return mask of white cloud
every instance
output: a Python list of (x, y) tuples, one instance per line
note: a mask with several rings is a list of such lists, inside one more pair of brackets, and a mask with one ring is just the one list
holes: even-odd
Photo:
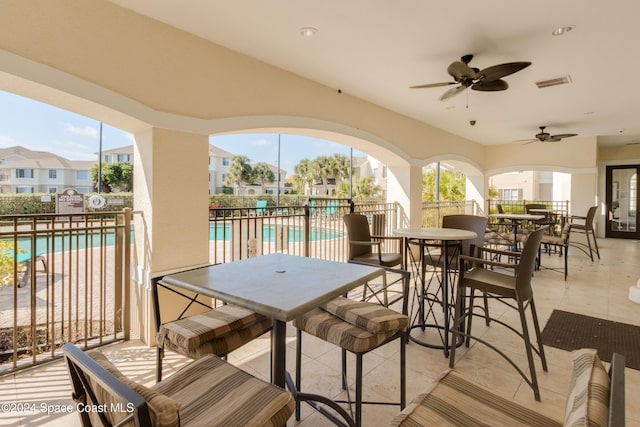
[(257, 146), (261, 146), (268, 145), (269, 143), (269, 141), (265, 139), (261, 138), (261, 139), (252, 140), (251, 143), (251, 145)]
[(99, 130), (96, 128), (89, 125), (82, 127), (75, 126), (71, 124), (65, 124), (65, 130), (70, 133), (77, 135), (89, 137), (97, 139), (99, 136)]

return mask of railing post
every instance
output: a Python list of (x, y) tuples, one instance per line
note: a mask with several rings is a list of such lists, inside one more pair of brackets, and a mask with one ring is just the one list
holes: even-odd
[(303, 246), (304, 244), (304, 250), (303, 254), (306, 258), (310, 256), (310, 210), (309, 205), (304, 205), (304, 216), (303, 225), (304, 241)]
[(124, 252), (122, 261), (123, 263), (123, 308), (122, 306), (123, 314), (122, 318), (123, 326), (124, 340), (130, 340), (130, 330), (131, 306), (130, 302), (131, 266), (131, 243), (130, 239), (131, 231), (132, 209), (128, 208), (124, 208)]

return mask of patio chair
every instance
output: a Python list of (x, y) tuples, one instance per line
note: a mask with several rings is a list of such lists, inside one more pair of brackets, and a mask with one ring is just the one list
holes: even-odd
[(46, 273), (48, 271), (47, 266), (47, 262), (44, 253), (37, 253), (33, 259), (30, 253), (27, 252), (23, 253), (18, 253), (16, 256), (16, 263), (21, 264), (24, 266), (22, 274), (19, 279), (18, 283), (18, 287), (26, 286), (30, 283), (33, 264), (41, 262), (42, 266), (42, 272)]
[(267, 209), (268, 201), (266, 200), (257, 200), (256, 203), (256, 210), (255, 208), (256, 215), (264, 215), (268, 213)]
[[(407, 329), (409, 324), (408, 309), (408, 301), (410, 273), (403, 270), (385, 268), (386, 272), (399, 276), (397, 281), (384, 281), (393, 287), (398, 281), (402, 287), (402, 297), (385, 305), (379, 300), (380, 304), (354, 300), (342, 297), (333, 300), (295, 319), (292, 324), (297, 328), (296, 363), (296, 390), (301, 390), (302, 356), (302, 331), (341, 347), (342, 353), (342, 388), (347, 391), (347, 400), (335, 400), (336, 403), (348, 403), (350, 410), (355, 404), (355, 417), (352, 412), (351, 419), (342, 411), (338, 411), (349, 425), (362, 426), (362, 404), (389, 405), (399, 405), (402, 410), (406, 404), (406, 353)], [(398, 338), (400, 345), (400, 402), (385, 402), (363, 401), (363, 356), (368, 353)], [(347, 380), (347, 352), (353, 353), (356, 357), (355, 402), (351, 402)], [(315, 396), (304, 393), (294, 392), (298, 396), (309, 396), (309, 398), (296, 399), (296, 420), (300, 420), (300, 401), (313, 401)], [(402, 301), (401, 313), (388, 307), (398, 301)], [(329, 402), (322, 402), (335, 409), (334, 405)], [(317, 405), (311, 404), (317, 409)]]
[[(403, 264), (402, 244), (402, 238), (393, 236), (373, 235), (371, 234), (368, 221), (365, 215), (352, 213), (344, 215), (343, 219), (346, 227), (349, 241), (349, 245), (348, 260), (361, 263), (386, 267), (395, 267)], [(397, 242), (398, 252), (382, 252), (382, 246), (385, 241), (393, 241)], [(363, 297), (366, 297), (367, 287), (365, 284)], [(386, 283), (382, 288), (387, 289)], [(385, 293), (385, 303), (387, 297)], [(376, 248), (375, 252), (372, 248)]]
[[(531, 285), (531, 279), (535, 268), (538, 251), (545, 228), (541, 228), (530, 233), (521, 252), (502, 251), (485, 247), (479, 248), (477, 257), (459, 256), (464, 265), (460, 270), (460, 275), (457, 289), (454, 322), (451, 328), (452, 342), (459, 337), (464, 337), (467, 348), (471, 338), (487, 346), (505, 358), (520, 374), (533, 390), (535, 399), (539, 401), (540, 396), (533, 356), (534, 351), (540, 358), (544, 372), (548, 370)], [(472, 322), (473, 316), (483, 317), (486, 321), (489, 316), (475, 313), (473, 301), (476, 290), (518, 311), (521, 327), (520, 331), (504, 321), (504, 317), (500, 318), (491, 317), (492, 321), (506, 327), (523, 339), (529, 367), (529, 376), (502, 351), (487, 341), (472, 335)], [(510, 259), (517, 259), (518, 263), (504, 263), (482, 258), (483, 254), (495, 254), (508, 255)], [(527, 307), (530, 311), (537, 341), (537, 348), (531, 343), (526, 315)], [(486, 266), (500, 267), (514, 270), (515, 275), (508, 274), (495, 270), (484, 268)], [(451, 347), (450, 368), (454, 367), (455, 362), (456, 346)], [(466, 296), (468, 288), (470, 294)]]
[[(592, 262), (594, 261), (593, 255), (595, 252), (599, 260), (600, 258), (599, 250), (593, 226), (594, 218), (597, 210), (597, 206), (591, 206), (585, 216), (576, 216), (572, 215), (570, 218), (570, 222), (572, 225), (572, 231), (575, 233), (581, 233), (585, 235), (587, 244), (580, 242), (570, 241), (571, 245), (579, 249), (590, 257)], [(590, 236), (593, 238), (593, 246), (592, 248)]]
[(595, 349), (581, 349), (573, 352), (573, 366), (569, 390), (566, 400), (564, 419), (557, 419), (548, 414), (543, 407), (526, 406), (497, 390), (481, 385), (455, 370), (446, 371), (421, 393), (398, 415), (390, 423), (390, 427), (443, 426), (513, 426), (517, 425), (540, 426), (599, 426), (620, 427), (625, 425), (625, 357), (614, 352), (608, 374)]
[(63, 352), (70, 376), (73, 400), (83, 408), (103, 408), (90, 411), (78, 411), (82, 426), (136, 426), (140, 427), (163, 426), (284, 426), (294, 410), (294, 400), (289, 392), (257, 378), (212, 355), (198, 359), (179, 370), (169, 378), (150, 387), (134, 382), (119, 371), (102, 352), (95, 350), (85, 353), (74, 345), (69, 343), (63, 346)]
[[(162, 365), (165, 349), (170, 349), (182, 355), (195, 359), (211, 354), (221, 357), (225, 357), (231, 352), (271, 330), (272, 326), (272, 319), (265, 316), (234, 305), (224, 305), (213, 308), (197, 300), (197, 295), (192, 297), (186, 295), (156, 279), (152, 289), (152, 296), (155, 308), (156, 328), (156, 379), (159, 383), (162, 379)], [(162, 323), (160, 315), (158, 295), (158, 287), (168, 289), (173, 293), (188, 299), (189, 303), (176, 320)], [(195, 304), (209, 309), (202, 313), (186, 317), (183, 317), (188, 308)]]
[[(552, 248), (556, 249), (564, 259), (564, 280), (567, 281), (568, 271), (568, 252), (569, 242), (572, 225), (570, 222), (566, 222), (562, 230), (561, 236), (557, 236), (545, 234), (542, 238), (538, 256), (539, 267), (541, 268), (542, 259), (541, 254), (543, 246), (545, 251), (550, 255)], [(555, 268), (543, 267), (547, 269), (556, 270)]]

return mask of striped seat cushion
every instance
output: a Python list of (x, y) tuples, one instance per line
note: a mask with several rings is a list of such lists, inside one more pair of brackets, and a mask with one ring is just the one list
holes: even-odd
[(390, 309), (377, 304), (351, 300), (343, 297), (339, 297), (323, 305), (322, 308), (330, 313), (335, 315), (343, 320), (368, 331), (375, 334), (382, 332), (405, 330), (408, 326), (409, 320), (407, 316)]
[(570, 390), (567, 399), (564, 426), (590, 426), (595, 427), (608, 425), (610, 379), (595, 349), (581, 349), (573, 352), (573, 369)]
[(372, 333), (340, 318), (320, 308), (315, 308), (304, 315), (294, 319), (293, 324), (296, 328), (350, 351), (357, 353), (365, 352), (377, 347), (393, 336), (397, 334), (400, 330), (394, 330), (377, 333)]
[(496, 394), (487, 388), (465, 378), (455, 371), (449, 370), (444, 373), (427, 391), (419, 395), (398, 415), (390, 422), (392, 427), (401, 426), (406, 427), (433, 426), (562, 426), (562, 423), (521, 405), (509, 399)]
[[(263, 327), (266, 322), (271, 326), (271, 320), (265, 316), (233, 305), (225, 305), (200, 314), (163, 324), (160, 328), (156, 338), (159, 347), (167, 346), (181, 353), (188, 355), (195, 353), (202, 346), (206, 343), (229, 336), (231, 341), (238, 338), (230, 335), (253, 325), (261, 325), (253, 330), (262, 330), (261, 334), (267, 331)], [(225, 353), (214, 353), (220, 355)]]
[(266, 317), (260, 321), (249, 326), (234, 330), (218, 338), (207, 341), (195, 349), (191, 349), (177, 346), (174, 342), (169, 339), (165, 338), (162, 343), (165, 347), (191, 358), (199, 358), (205, 355), (212, 354), (219, 356), (223, 356), (231, 352), (256, 338), (257, 338), (269, 331), (272, 327), (272, 319)]
[[(181, 425), (179, 413), (180, 406), (179, 402), (151, 388), (146, 387), (131, 380), (120, 372), (107, 358), (102, 352), (96, 350), (86, 353), (97, 363), (120, 381), (126, 386), (141, 396), (146, 402), (148, 406), (152, 423), (154, 427), (176, 427)], [(117, 400), (114, 396), (107, 392), (97, 384), (92, 384), (92, 389), (100, 394), (96, 396), (101, 404), (105, 404), (110, 408), (112, 403), (116, 404), (123, 402)], [(115, 424), (129, 414), (125, 411), (107, 411), (103, 414), (109, 418), (111, 423)], [(97, 418), (96, 414), (90, 413), (94, 425), (103, 425)]]
[(214, 356), (205, 356), (186, 366), (171, 376), (151, 388), (180, 402), (180, 420), (182, 426), (283, 426), (293, 413), (295, 402), (290, 393), (265, 381), (260, 380)]

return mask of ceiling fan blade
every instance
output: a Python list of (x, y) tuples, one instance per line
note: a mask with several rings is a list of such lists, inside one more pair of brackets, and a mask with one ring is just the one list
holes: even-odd
[(458, 82), (464, 79), (476, 79), (477, 77), (476, 71), (463, 62), (459, 61), (454, 61), (456, 62), (451, 63), (447, 69), (447, 72)]
[(466, 86), (462, 85), (455, 87), (449, 89), (441, 95), (439, 99), (440, 101), (444, 101), (462, 92), (466, 89)]
[(508, 83), (503, 80), (499, 79), (490, 81), (481, 80), (475, 83), (471, 87), (471, 89), (479, 91), (502, 91), (508, 89)]
[(532, 143), (540, 141), (537, 139), (531, 139), (529, 140), (524, 140), (525, 142), (524, 141), (523, 145), (527, 145)]
[(442, 83), (437, 83), (427, 84), (412, 86), (410, 88), (414, 89), (429, 88), (447, 86), (457, 84), (454, 82), (440, 82)]
[(477, 78), (483, 81), (493, 81), (514, 73), (519, 71), (531, 65), (531, 62), (513, 62), (511, 63), (506, 63), (493, 66), (486, 68), (482, 70), (477, 74)]
[(555, 139), (559, 140), (561, 139), (573, 137), (578, 135), (574, 133), (568, 133), (566, 134), (561, 134), (553, 135), (549, 138), (551, 139)]
[(562, 138), (557, 138), (556, 136), (552, 136), (548, 138), (543, 142), (557, 142), (561, 141)]

